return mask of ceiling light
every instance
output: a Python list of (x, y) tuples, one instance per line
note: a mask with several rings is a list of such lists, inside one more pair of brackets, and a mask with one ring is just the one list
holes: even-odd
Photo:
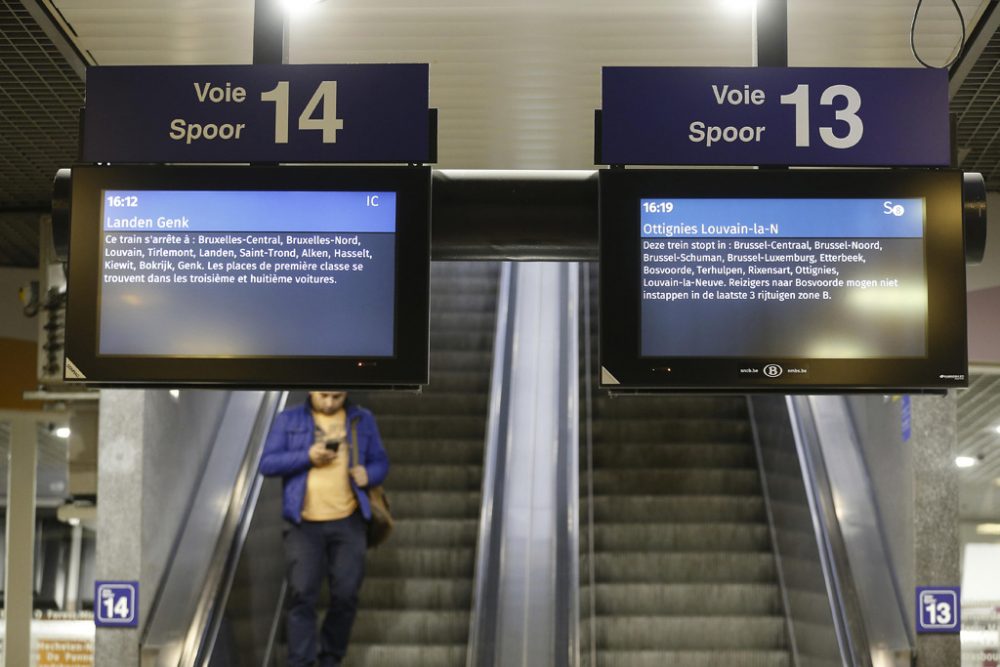
[(169, 390), (169, 394), (174, 400), (179, 399), (180, 395), (180, 390), (176, 389), (173, 389)]
[(978, 524), (976, 530), (977, 534), (982, 535), (1000, 536), (1000, 524), (996, 523), (981, 523), (983, 524)]
[(57, 437), (65, 439), (69, 438), (71, 432), (70, 428), (66, 426), (62, 426), (57, 428), (54, 433)]
[(323, 0), (281, 0), (281, 3), (285, 10), (292, 14), (297, 13), (322, 1)]
[(999, 435), (1000, 433), (1000, 425), (997, 425), (994, 429)]
[(80, 525), (80, 519), (75, 517), (72, 517), (68, 519), (68, 523), (72, 526), (76, 526)]
[(968, 468), (973, 466), (977, 463), (977, 459), (975, 457), (965, 456), (960, 456), (955, 458), (955, 465), (960, 468)]

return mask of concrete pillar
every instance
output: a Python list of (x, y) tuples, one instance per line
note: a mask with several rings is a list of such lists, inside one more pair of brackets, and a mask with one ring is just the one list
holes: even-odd
[[(914, 477), (914, 541), (916, 586), (956, 586), (960, 584), (959, 508), (958, 471), (954, 463), (957, 440), (957, 398), (953, 393), (945, 397), (912, 397), (912, 438)], [(958, 666), (962, 660), (959, 634), (917, 634), (917, 667), (939, 667)], [(913, 598), (915, 590), (903, 592)]]
[(31, 625), (33, 601), (36, 473), (37, 453), (37, 424), (34, 418), (29, 414), (23, 417), (14, 416), (10, 419), (11, 429), (8, 485), (6, 578), (4, 603), (5, 611), (5, 665), (31, 665)]
[(143, 517), (145, 390), (111, 390), (102, 392), (99, 417), (100, 446), (98, 453), (99, 496), (97, 518), (97, 535), (95, 576), (97, 580), (123, 580), (140, 581), (139, 610), (139, 628), (98, 628), (96, 632), (95, 655), (97, 665), (139, 665), (139, 639), (148, 615), (150, 592), (141, 587)]

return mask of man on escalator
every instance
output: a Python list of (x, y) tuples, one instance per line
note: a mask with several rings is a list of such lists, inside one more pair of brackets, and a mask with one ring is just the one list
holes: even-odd
[[(371, 514), (366, 488), (383, 483), (390, 466), (372, 413), (349, 402), (345, 391), (311, 391), (305, 404), (284, 410), (276, 418), (267, 439), (259, 468), (264, 475), (283, 477), (284, 542), (289, 602), (287, 616), (288, 667), (313, 666), (318, 658), (320, 667), (337, 667), (344, 658), (357, 609), (358, 593), (363, 579), (367, 544), (366, 530)], [(316, 606), (324, 574), (329, 581), (330, 603), (317, 640)], [(357, 441), (357, 461), (353, 461), (354, 437)]]

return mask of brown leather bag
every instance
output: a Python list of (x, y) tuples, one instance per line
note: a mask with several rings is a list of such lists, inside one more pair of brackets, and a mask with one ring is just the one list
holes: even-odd
[[(371, 519), (368, 523), (367, 536), (367, 544), (368, 548), (378, 547), (387, 540), (394, 527), (394, 520), (391, 514), (389, 499), (382, 486), (369, 486), (367, 491), (371, 512)], [(351, 436), (353, 460), (356, 464), (360, 464), (358, 449), (357, 426), (356, 421), (351, 423)]]

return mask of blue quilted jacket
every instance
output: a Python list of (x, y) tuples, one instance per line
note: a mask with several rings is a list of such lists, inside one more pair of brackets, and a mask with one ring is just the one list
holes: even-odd
[[(301, 512), (305, 496), (308, 473), (312, 466), (308, 453), (314, 439), (314, 422), (308, 401), (302, 405), (284, 410), (275, 419), (267, 438), (260, 464), (260, 472), (266, 476), (281, 476), (283, 480), (283, 517), (297, 524), (301, 523)], [(361, 407), (349, 403), (346, 407), (348, 439), (342, 446), (351, 447), (352, 424), (356, 424), (360, 464), (366, 468), (370, 486), (378, 486), (387, 477), (389, 469), (389, 459), (383, 447), (375, 420), (371, 412)], [(367, 493), (356, 485), (352, 479), (351, 484), (364, 518), (370, 521), (371, 511)], [(353, 460), (350, 465), (358, 465)]]

